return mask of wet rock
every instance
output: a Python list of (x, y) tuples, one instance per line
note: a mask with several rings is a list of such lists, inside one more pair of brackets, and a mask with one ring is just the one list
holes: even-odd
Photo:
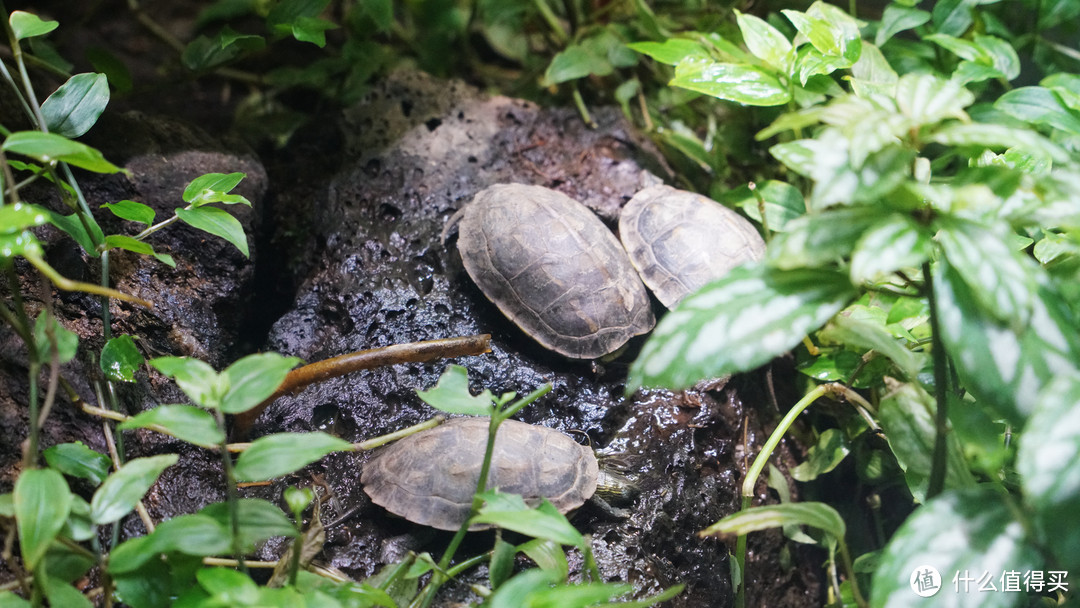
[[(640, 338), (623, 359), (598, 367), (548, 353), (502, 316), (469, 279), (452, 244), (442, 244), (439, 235), (447, 219), (481, 189), (500, 181), (537, 184), (558, 190), (587, 204), (612, 226), (620, 208), (637, 190), (642, 169), (664, 175), (650, 145), (636, 137), (615, 108), (596, 111), (597, 130), (587, 129), (573, 109), (543, 109), (525, 101), (483, 96), (463, 85), (436, 81), (418, 74), (400, 74), (381, 85), (365, 101), (348, 112), (343, 128), (348, 156), (318, 200), (285, 197), (274, 216), (297, 221), (311, 231), (289, 243), (294, 254), (287, 273), (298, 287), (294, 306), (273, 325), (266, 348), (314, 361), (352, 351), (404, 342), (478, 333), (492, 333), (492, 354), (456, 360), (469, 369), (473, 387), (523, 394), (549, 382), (554, 390), (519, 415), (523, 421), (583, 432), (595, 446), (617, 453), (622, 469), (643, 487), (627, 521), (614, 521), (605, 513), (583, 507), (575, 523), (594, 538), (601, 569), (614, 580), (630, 581), (641, 595), (683, 581), (689, 588), (673, 606), (718, 606), (731, 602), (728, 547), (716, 539), (699, 539), (696, 532), (737, 508), (745, 451), (756, 452), (767, 435), (752, 403), (765, 393), (759, 390), (682, 394), (646, 392), (629, 399), (623, 397), (626, 369)], [(352, 441), (390, 432), (435, 414), (414, 392), (433, 386), (446, 363), (400, 365), (336, 379), (274, 403), (256, 423), (253, 434), (332, 427)], [(327, 532), (326, 559), (358, 579), (370, 575), (383, 564), (382, 550), (393, 538), (414, 528), (372, 505), (359, 486), (359, 473), (368, 455), (336, 454), (271, 488), (252, 492), (276, 500), (285, 484), (310, 484), (312, 474), (325, 481), (342, 509), (358, 507), (357, 513)], [(820, 592), (816, 581), (797, 581), (776, 575), (777, 585), (767, 581), (760, 605), (804, 605), (781, 602), (782, 584), (797, 584), (812, 596)], [(751, 541), (763, 554), (776, 552), (781, 539)], [(431, 550), (441, 550), (438, 534)]]

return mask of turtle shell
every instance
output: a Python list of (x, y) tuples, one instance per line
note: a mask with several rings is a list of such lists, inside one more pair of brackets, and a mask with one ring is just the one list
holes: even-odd
[(749, 261), (763, 259), (766, 244), (751, 223), (733, 211), (702, 195), (657, 184), (639, 191), (622, 209), (619, 224), (620, 240), (644, 282), (667, 308), (672, 308), (688, 295), (710, 282), (722, 277), (735, 267)]
[(479, 192), (471, 203), (461, 210), (458, 246), (465, 269), (484, 294), (512, 321), (544, 347), (572, 358), (594, 359), (615, 351), (635, 335), (649, 332), (656, 323), (646, 290), (617, 239), (588, 208), (561, 193), (543, 187), (514, 184), (497, 184)]
[[(488, 435), (489, 419), (485, 417), (454, 418), (437, 427), (404, 438), (382, 449), (364, 466), (361, 481), (373, 502), (413, 522), (445, 530), (457, 530), (466, 519), (479, 478)], [(591, 449), (578, 444), (560, 431), (506, 419), (497, 432), (487, 487), (521, 495), (527, 504), (537, 505), (545, 497), (561, 512), (565, 513), (580, 506), (597, 491), (598, 462)], [(479, 523), (469, 529), (476, 530), (491, 527)]]

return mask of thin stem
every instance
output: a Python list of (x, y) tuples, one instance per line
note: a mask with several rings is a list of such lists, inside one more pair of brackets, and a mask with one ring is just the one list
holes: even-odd
[(140, 298), (112, 289), (89, 283), (71, 280), (66, 278), (50, 266), (41, 258), (35, 255), (23, 255), (27, 260), (53, 283), (57, 288), (67, 291), (78, 291), (111, 297), (139, 304), (147, 308), (153, 308), (153, 304)]
[[(240, 535), (239, 522), (239, 499), (233, 465), (231, 456), (227, 448), (227, 439), (222, 439), (220, 446), (225, 477), (227, 494), (227, 501), (230, 518), (233, 553), (240, 570), (247, 575), (247, 568), (244, 561), (242, 542)], [(219, 409), (214, 409), (214, 415), (223, 437), (227, 435), (227, 430), (224, 415)]]
[[(133, 237), (134, 239), (142, 241), (143, 240), (152, 234), (173, 223), (179, 220), (179, 215), (173, 215), (173, 216), (145, 229)], [(189, 204), (188, 208), (190, 208)]]
[(837, 538), (838, 542), (844, 569), (850, 583), (853, 597), (856, 603), (859, 608), (866, 608), (868, 605), (859, 588), (853, 566), (853, 562), (846, 544), (843, 538)]
[(564, 45), (569, 41), (569, 36), (550, 7), (545, 0), (534, 0), (534, 4), (537, 8), (541, 16), (551, 29), (554, 37), (559, 44)]
[(922, 271), (928, 302), (932, 342), (931, 348), (933, 359), (936, 407), (936, 431), (932, 464), (926, 498), (930, 499), (943, 492), (947, 466), (946, 435), (948, 420), (948, 376), (946, 354), (941, 338), (939, 318), (929, 261), (922, 265)]

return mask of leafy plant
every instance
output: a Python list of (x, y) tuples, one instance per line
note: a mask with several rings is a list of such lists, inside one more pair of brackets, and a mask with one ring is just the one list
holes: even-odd
[[(1050, 448), (1071, 454), (1080, 449), (1080, 426), (1059, 423), (1073, 416), (1080, 354), (1072, 256), (1077, 242), (1078, 112), (1071, 74), (1055, 73), (1036, 85), (1012, 89), (1008, 82), (1021, 76), (1018, 49), (1026, 41), (987, 11), (962, 3), (939, 2), (931, 13), (898, 2), (888, 6), (881, 20), (864, 26), (838, 8), (817, 1), (805, 11), (783, 10), (787, 25), (735, 12), (742, 41), (711, 37), (635, 43), (631, 47), (675, 68), (671, 84), (749, 106), (785, 106), (756, 139), (781, 138), (768, 151), (781, 164), (770, 189), (745, 207), (774, 230), (764, 262), (747, 265), (692, 295), (661, 321), (632, 368), (628, 392), (647, 384), (683, 388), (703, 379), (755, 368), (795, 348), (800, 367), (812, 378), (845, 383), (818, 387), (792, 409), (756, 460), (744, 484), (744, 507), (748, 507), (762, 466), (799, 412), (827, 393), (847, 398), (856, 408), (838, 423), (846, 444), (876, 431), (883, 433), (917, 507), (878, 554), (869, 603), (879, 605), (910, 602), (909, 575), (922, 564), (934, 565), (946, 576), (983, 562), (1010, 571), (1064, 571), (1076, 562), (1057, 531), (1080, 529), (1074, 508), (1080, 491), (1073, 483), (1044, 483), (1048, 478), (1069, 479), (1069, 457), (1050, 457)], [(737, 533), (800, 522), (825, 531), (830, 548), (843, 539), (844, 527), (827, 505), (748, 508), (704, 532)], [(832, 596), (837, 603), (865, 605), (844, 548), (847, 578)], [(848, 455), (836, 452), (836, 429), (810, 452), (833, 468)], [(1027, 605), (1023, 594), (999, 594), (994, 605)], [(789, 193), (802, 190), (803, 209), (793, 207)], [(821, 466), (802, 475), (810, 480), (829, 469)], [(960, 592), (961, 604), (985, 601)], [(816, 343), (797, 349), (809, 332)], [(865, 399), (852, 386), (869, 391)]]

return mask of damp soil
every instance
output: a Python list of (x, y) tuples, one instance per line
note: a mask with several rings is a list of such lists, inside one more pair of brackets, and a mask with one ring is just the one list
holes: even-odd
[[(594, 108), (595, 128), (587, 128), (575, 110), (482, 93), (466, 84), (402, 70), (381, 78), (354, 107), (322, 109), (281, 148), (229, 136), (234, 100), (220, 79), (176, 80), (147, 68), (165, 48), (136, 25), (120, 3), (101, 2), (60, 46), (69, 57), (83, 57), (85, 49), (119, 38), (122, 55), (152, 87), (117, 99), (86, 139), (132, 175), (79, 177), (92, 207), (123, 199), (139, 200), (166, 214), (179, 205), (184, 184), (205, 172), (245, 172), (241, 190), (253, 207), (231, 207), (252, 238), (249, 259), (224, 242), (180, 225), (163, 232), (153, 246), (177, 259), (176, 269), (122, 251), (109, 262), (114, 286), (154, 302), (153, 309), (112, 302), (113, 332), (135, 334), (146, 356), (195, 355), (220, 368), (247, 353), (272, 350), (314, 362), (348, 352), (412, 341), (485, 333), (492, 335), (492, 353), (452, 361), (468, 368), (473, 388), (523, 394), (550, 383), (553, 390), (518, 416), (524, 421), (564, 430), (587, 442), (641, 488), (623, 518), (586, 505), (573, 518), (578, 529), (591, 536), (599, 567), (608, 580), (630, 582), (640, 597), (683, 582), (687, 590), (666, 605), (681, 607), (728, 606), (733, 598), (727, 540), (699, 537), (698, 531), (740, 507), (739, 491), (749, 458), (758, 452), (778, 416), (776, 404), (793, 402), (795, 376), (786, 362), (686, 393), (652, 390), (624, 396), (627, 369), (642, 341), (636, 338), (620, 358), (604, 363), (574, 361), (545, 350), (504, 317), (465, 274), (452, 236), (444, 243), (441, 233), (451, 215), (491, 183), (514, 182), (547, 186), (585, 203), (613, 229), (620, 207), (638, 190), (643, 170), (672, 183), (657, 150), (613, 108)], [(415, 391), (432, 387), (448, 361), (390, 366), (330, 380), (272, 403), (253, 424), (250, 437), (285, 431), (327, 430), (353, 442), (399, 429), (435, 415)], [(439, 554), (450, 537), (395, 518), (371, 503), (358, 482), (368, 454), (334, 454), (271, 485), (242, 491), (283, 505), (282, 490), (289, 485), (312, 487), (324, 498), (323, 522), (333, 522), (318, 561), (360, 581), (410, 547)], [(825, 556), (772, 532), (749, 537), (748, 606), (820, 606), (825, 595), (820, 566)], [(125, 450), (133, 457), (174, 451), (182, 456), (147, 496), (148, 512), (158, 520), (189, 513), (225, 497), (216, 455), (149, 432), (125, 433)], [(31, 271), (20, 266), (23, 292), (34, 314), (48, 305), (82, 340), (81, 354), (61, 371), (81, 398), (93, 404), (100, 380), (93, 353), (103, 346), (100, 299), (75, 293), (52, 293)], [(18, 447), (26, 436), (26, 352), (7, 328), (0, 329), (0, 492), (9, 490), (19, 470)], [(61, 396), (44, 431), (43, 446), (77, 440), (105, 452), (101, 424)], [(117, 387), (120, 403), (131, 413), (184, 399), (175, 386), (150, 370), (141, 370), (134, 384)], [(60, 233), (42, 230), (51, 262), (68, 277), (97, 282), (101, 266)], [(441, 605), (479, 601), (467, 584), (487, 580), (482, 566), (445, 590)], [(773, 460), (783, 472), (796, 464), (804, 450), (785, 439)], [(178, 10), (165, 20), (182, 37), (190, 34), (190, 14)], [(463, 551), (479, 552), (490, 546), (491, 533), (473, 534)], [(106, 233), (130, 233), (133, 226), (101, 215)], [(285, 546), (272, 540), (260, 549), (261, 559), (277, 559)], [(754, 502), (775, 504), (778, 496), (761, 483)], [(145, 533), (139, 520), (124, 521), (125, 536)], [(119, 18), (106, 19), (100, 8), (112, 4)], [(27, 192), (48, 201), (50, 191)], [(12, 575), (0, 565), (0, 582)]]

